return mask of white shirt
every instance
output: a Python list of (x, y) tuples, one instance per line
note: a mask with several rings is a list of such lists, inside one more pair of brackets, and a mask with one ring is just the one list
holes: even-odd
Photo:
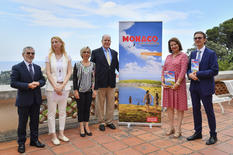
[[(64, 73), (63, 69), (63, 65), (62, 58), (58, 59), (56, 59), (57, 66), (56, 70), (57, 68), (57, 82), (63, 82), (64, 80), (64, 76), (65, 78), (66, 73)], [(48, 63), (49, 61), (48, 55), (46, 58), (46, 61), (44, 62)], [(71, 61), (71, 57), (69, 56), (68, 55), (68, 60)]]

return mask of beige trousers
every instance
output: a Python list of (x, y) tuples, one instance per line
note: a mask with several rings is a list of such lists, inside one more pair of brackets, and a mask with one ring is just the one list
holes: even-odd
[[(107, 88), (99, 88), (97, 92), (97, 111), (99, 122), (103, 124), (108, 124), (112, 123), (113, 119), (114, 109), (115, 91), (115, 88), (111, 88), (109, 87)], [(106, 111), (105, 113), (104, 108), (106, 102)]]
[(59, 130), (64, 130), (65, 127), (66, 113), (67, 100), (69, 93), (69, 91), (63, 91), (63, 95), (61, 96), (57, 95), (56, 92), (52, 91), (47, 91), (47, 96), (48, 114), (48, 122), (49, 134), (54, 133), (55, 133), (55, 121), (57, 106), (58, 104), (59, 118)]

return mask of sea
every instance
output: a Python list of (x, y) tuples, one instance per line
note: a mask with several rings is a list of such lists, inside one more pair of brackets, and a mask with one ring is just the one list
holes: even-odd
[[(145, 105), (144, 101), (143, 103), (144, 96), (146, 93), (146, 91), (145, 90), (141, 88), (131, 87), (121, 87), (123, 86), (119, 87), (119, 103), (122, 104), (130, 104), (129, 101), (130, 96), (131, 98), (131, 104), (138, 105)], [(153, 100), (153, 96), (150, 97), (152, 97), (152, 101), (150, 105), (153, 105), (154, 101)]]

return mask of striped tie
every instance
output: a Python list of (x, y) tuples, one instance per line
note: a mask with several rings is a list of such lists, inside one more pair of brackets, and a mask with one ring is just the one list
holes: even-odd
[(199, 63), (201, 60), (201, 51), (198, 50), (197, 52), (198, 54), (197, 59)]

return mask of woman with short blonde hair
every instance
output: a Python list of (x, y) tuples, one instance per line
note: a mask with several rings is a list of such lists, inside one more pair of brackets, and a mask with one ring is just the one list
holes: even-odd
[(94, 99), (96, 95), (96, 91), (94, 90), (95, 72), (95, 63), (89, 61), (90, 55), (91, 57), (91, 52), (90, 48), (87, 46), (80, 50), (80, 54), (82, 58), (82, 61), (77, 62), (74, 67), (73, 74), (73, 83), (74, 95), (77, 103), (78, 115), (78, 121), (80, 124), (80, 134), (81, 138), (87, 136), (85, 135), (92, 136), (92, 132), (91, 134), (88, 124), (90, 115), (90, 108), (92, 100), (93, 97)]

